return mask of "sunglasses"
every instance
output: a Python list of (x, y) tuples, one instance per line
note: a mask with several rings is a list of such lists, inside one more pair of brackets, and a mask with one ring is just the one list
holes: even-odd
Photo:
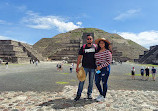
[(93, 40), (90, 38), (86, 39), (89, 40)]

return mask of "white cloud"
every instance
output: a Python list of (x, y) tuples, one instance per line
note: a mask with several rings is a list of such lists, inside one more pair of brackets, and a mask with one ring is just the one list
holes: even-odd
[(4, 36), (0, 36), (0, 40), (12, 40), (24, 43), (28, 43), (27, 42), (14, 39), (14, 38)]
[(4, 36), (0, 36), (0, 40), (12, 40), (8, 37)]
[(118, 34), (124, 38), (127, 39), (129, 39), (147, 48), (149, 48), (149, 47), (154, 45), (158, 45), (158, 31), (144, 31), (146, 32), (141, 32), (137, 34), (136, 33), (124, 32), (119, 32)]
[(75, 24), (82, 25), (82, 22), (78, 22)]
[(10, 25), (12, 24), (3, 20), (0, 20), (0, 24), (6, 25)]
[(38, 29), (50, 29), (52, 27), (46, 24), (40, 24), (38, 25), (27, 25), (28, 27)]
[(29, 15), (27, 17), (23, 18), (22, 22), (28, 24), (25, 26), (31, 27), (29, 28), (42, 29), (55, 29), (55, 28), (60, 32), (64, 32), (72, 30), (78, 28), (80, 28), (82, 24), (82, 22), (78, 22), (75, 24), (72, 22), (66, 22), (65, 18), (60, 17), (56, 16), (39, 16), (39, 14), (37, 13), (31, 12), (33, 11), (29, 11), (25, 14)]
[(128, 10), (125, 12), (120, 14), (113, 19), (115, 20), (121, 20), (129, 18), (134, 16), (141, 11), (139, 10), (141, 9), (131, 9), (133, 10)]
[(6, 21), (0, 20), (0, 24), (4, 24), (5, 22)]

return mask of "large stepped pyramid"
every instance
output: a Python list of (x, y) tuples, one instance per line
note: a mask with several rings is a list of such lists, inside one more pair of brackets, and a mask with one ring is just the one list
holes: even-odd
[[(117, 34), (111, 33), (106, 32), (102, 30), (94, 28), (79, 28), (65, 33), (61, 33), (51, 38), (43, 38), (33, 45), (33, 47), (37, 50), (42, 53), (42, 56), (49, 58), (53, 60), (57, 60), (55, 58), (59, 57), (61, 61), (63, 57), (65, 59), (68, 54), (64, 53), (67, 51), (70, 52), (71, 50), (70, 48), (70, 51), (67, 44), (71, 44), (69, 43), (73, 44), (72, 46), (72, 48), (74, 44), (70, 42), (75, 41), (79, 41), (80, 47), (82, 46), (85, 41), (83, 38), (85, 32), (86, 33), (93, 33), (94, 37), (94, 41), (95, 40), (98, 38), (103, 38), (107, 39), (112, 43), (113, 51), (113, 57), (115, 60), (116, 61), (124, 61), (128, 60), (130, 61), (134, 61), (134, 59), (138, 59), (140, 54), (143, 54), (144, 51), (147, 51), (147, 49), (136, 43), (130, 40), (124, 38)], [(75, 53), (78, 54), (77, 50), (78, 49), (74, 50), (74, 58), (76, 57)], [(77, 58), (76, 59), (77, 61)]]
[(145, 50), (143, 55), (139, 55), (139, 59), (135, 59), (135, 62), (138, 62), (144, 64), (158, 64), (158, 45), (154, 45), (156, 46), (152, 46), (151, 45), (150, 50), (146, 51)]
[(32, 49), (30, 48), (32, 47), (27, 44), (11, 40), (0, 40), (0, 59), (4, 61), (5, 62), (7, 61), (13, 63), (22, 63), (31, 61), (29, 60), (31, 59), (38, 60), (40, 61), (44, 59), (40, 56), (41, 55)]
[[(51, 56), (49, 56), (49, 59), (54, 60), (65, 60), (69, 62), (70, 63), (75, 62), (73, 63), (77, 62), (78, 52), (80, 48), (83, 44), (86, 44), (86, 39), (88, 34), (92, 35), (94, 39), (94, 33), (83, 33), (82, 38), (83, 39), (74, 40), (70, 40), (69, 43), (64, 43), (61, 45), (60, 46), (60, 50), (58, 49), (56, 53), (55, 53)], [(119, 52), (117, 49), (117, 47), (113, 47), (112, 49), (113, 53), (113, 59), (116, 61), (126, 61), (130, 58), (124, 57), (122, 57), (122, 52)], [(56, 38), (55, 40), (57, 40)], [(58, 40), (59, 42), (59, 39)], [(112, 46), (112, 43), (111, 44)]]

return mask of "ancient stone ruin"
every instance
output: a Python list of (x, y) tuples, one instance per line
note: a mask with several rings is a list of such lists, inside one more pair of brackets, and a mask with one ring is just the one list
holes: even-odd
[(0, 40), (0, 59), (4, 62), (19, 63), (29, 62), (31, 60), (29, 59), (36, 60), (40, 60), (38, 61), (44, 60), (42, 56), (29, 45), (24, 43), (19, 42), (10, 40)]
[(135, 59), (135, 63), (136, 62), (144, 64), (158, 64), (158, 45), (154, 45), (156, 46), (152, 46), (151, 45), (150, 50), (146, 51), (145, 50), (143, 55), (139, 55), (139, 59)]
[[(60, 46), (60, 50), (59, 50), (51, 56), (48, 58), (51, 60), (65, 60), (69, 62), (70, 63), (74, 62), (75, 63), (77, 62), (78, 52), (80, 48), (83, 44), (86, 44), (86, 41), (87, 35), (91, 35), (94, 39), (94, 33), (83, 33), (82, 39), (70, 40), (69, 41), (69, 42), (62, 44), (62, 46)], [(119, 52), (117, 49), (117, 47), (113, 47), (112, 49), (113, 53), (113, 59), (116, 61), (121, 61), (123, 62), (128, 60), (128, 58), (124, 57), (122, 57), (122, 52)], [(63, 45), (65, 47), (62, 47)], [(112, 43), (111, 44), (112, 46)]]
[(66, 47), (62, 48), (56, 52), (56, 53), (49, 57), (49, 59), (54, 60), (64, 60), (70, 62), (68, 63), (76, 62), (78, 54), (78, 53), (80, 46), (80, 40), (70, 40), (69, 43), (66, 43), (62, 45)]
[[(33, 49), (34, 48), (39, 51), (38, 52), (42, 53), (43, 57), (46, 57), (48, 61), (49, 60), (62, 60), (75, 61), (77, 60), (77, 56), (79, 48), (80, 47), (84, 44), (86, 43), (85, 35), (86, 36), (91, 33), (95, 40), (99, 38), (103, 38), (107, 39), (112, 43), (113, 59), (116, 61), (134, 61), (134, 59), (138, 59), (139, 57), (139, 55), (143, 54), (147, 49), (136, 43), (130, 40), (126, 39), (125, 39), (119, 35), (114, 33), (109, 33), (99, 29), (93, 28), (77, 28), (79, 29), (72, 30), (68, 32), (64, 33), (61, 33), (52, 37), (53, 38), (43, 38), (41, 39), (33, 45)], [(70, 60), (73, 56), (74, 60)]]

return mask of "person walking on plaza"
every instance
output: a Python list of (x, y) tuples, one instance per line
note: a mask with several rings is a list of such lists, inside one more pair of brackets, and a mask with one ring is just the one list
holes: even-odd
[[(89, 82), (87, 94), (87, 99), (92, 99), (92, 94), (91, 96), (93, 87), (93, 81), (95, 73), (96, 66), (95, 63), (94, 55), (96, 51), (96, 47), (95, 44), (91, 43), (93, 42), (93, 37), (91, 35), (87, 35), (87, 44), (84, 44), (80, 49), (78, 55), (79, 53), (77, 61), (76, 71), (78, 74), (79, 69), (79, 65), (82, 58), (82, 65), (85, 71), (87, 77), (87, 74), (89, 74)], [(75, 96), (74, 100), (77, 101), (80, 99), (84, 84), (85, 81), (81, 82), (80, 80), (78, 87), (78, 89), (76, 97)]]
[(32, 62), (34, 65), (35, 60), (33, 58)]
[(59, 70), (59, 64), (58, 62), (56, 66), (57, 70), (58, 72)]
[(36, 60), (35, 65), (38, 66), (38, 60)]
[(59, 71), (62, 71), (63, 70), (62, 63), (59, 63), (58, 66)]
[[(97, 69), (95, 76), (95, 83), (98, 90), (100, 94), (96, 99), (96, 100), (100, 102), (100, 101), (104, 101), (105, 99), (108, 87), (107, 82), (109, 77), (110, 71), (110, 65), (112, 61), (112, 53), (111, 53), (109, 48), (110, 42), (107, 40), (103, 38), (95, 40), (95, 43), (98, 44), (97, 51), (95, 54), (96, 64), (97, 66), (96, 71)], [(102, 86), (101, 88), (100, 82), (102, 79)]]
[(155, 78), (156, 70), (153, 66), (152, 69), (152, 76), (154, 82), (155, 80)]
[(71, 63), (70, 68), (70, 72), (71, 74), (74, 67), (74, 63)]
[(30, 65), (32, 61), (30, 58)]
[(148, 66), (145, 70), (146, 76), (146, 80), (149, 80), (150, 70), (149, 72), (149, 68)]
[(132, 79), (135, 80), (135, 68), (133, 66), (131, 70)]
[(8, 61), (4, 64), (6, 65), (6, 69), (8, 69)]
[(143, 66), (140, 70), (141, 76), (142, 76), (142, 80), (144, 80), (144, 68)]

